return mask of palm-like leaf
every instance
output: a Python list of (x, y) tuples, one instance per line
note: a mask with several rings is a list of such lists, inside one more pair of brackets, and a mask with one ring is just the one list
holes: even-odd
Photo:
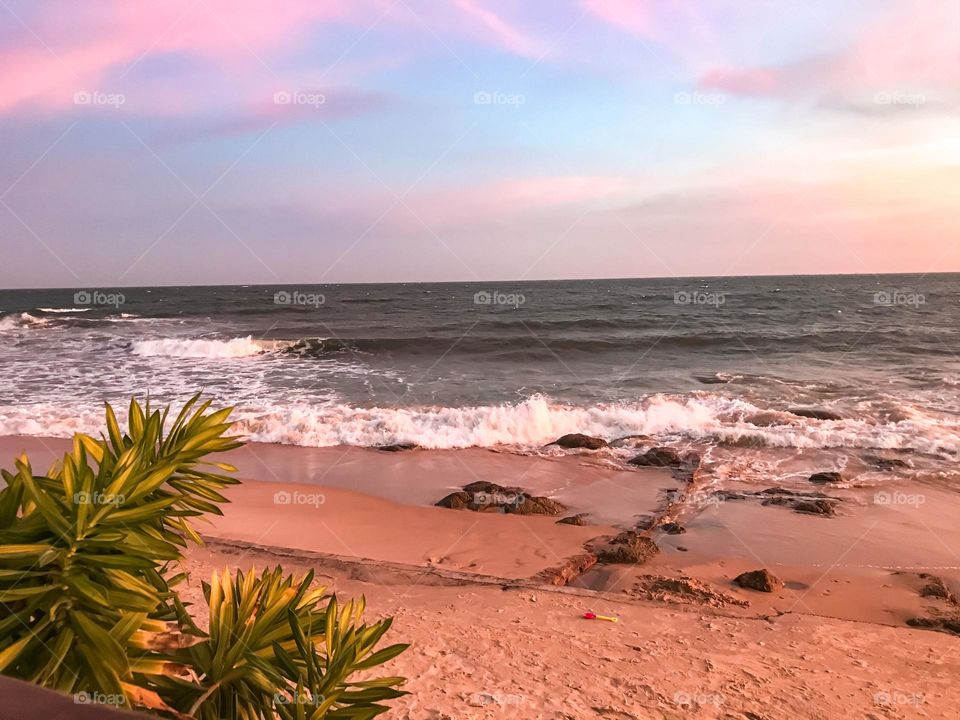
[(0, 672), (64, 691), (94, 690), (119, 696), (132, 676), (131, 664), (145, 654), (144, 648), (131, 647), (131, 642), (168, 629), (162, 619), (174, 617), (171, 589), (163, 573), (167, 562), (179, 559), (188, 540), (200, 540), (189, 519), (204, 512), (221, 512), (208, 498), (224, 501), (217, 491), (237, 480), (203, 470), (199, 465), (202, 456), (239, 446), (237, 441), (227, 436), (227, 411), (208, 413), (208, 403), (196, 408), (196, 396), (185, 406), (164, 437), (165, 415), (131, 401), (129, 431), (122, 434), (111, 406), (106, 406), (108, 437), (98, 440), (83, 434), (74, 435), (73, 448), (43, 476), (35, 474), (26, 456), (16, 460), (16, 472), (1, 471), (6, 485), (0, 492)]
[(363, 600), (339, 609), (335, 598), (324, 595), (324, 588), (311, 588), (313, 572), (299, 579), (284, 575), (280, 566), (260, 575), (217, 573), (203, 589), (209, 612), (207, 632), (200, 632), (200, 641), (169, 656), (171, 661), (191, 667), (199, 677), (199, 682), (185, 682), (172, 678), (159, 678), (157, 690), (172, 705), (189, 710), (189, 714), (202, 720), (230, 717), (273, 718), (276, 714), (283, 718), (371, 718), (388, 709), (378, 703), (405, 694), (397, 689), (404, 678), (392, 677), (364, 682), (350, 682), (350, 676), (388, 661), (408, 646), (395, 644), (374, 653), (374, 648), (391, 625), (390, 619), (368, 626), (361, 623), (364, 606)]
[[(44, 475), (36, 475), (25, 455), (16, 461), (16, 472), (1, 471), (5, 486), (0, 492), (0, 672), (65, 692), (94, 691), (126, 698), (127, 703), (170, 714), (201, 718), (256, 718), (366, 720), (387, 710), (382, 702), (402, 695), (400, 676), (353, 682), (352, 677), (388, 661), (407, 648), (406, 644), (374, 649), (393, 621), (363, 624), (364, 599), (341, 606), (321, 588), (311, 588), (313, 574), (297, 580), (277, 569), (261, 574), (218, 574), (203, 588), (208, 607), (208, 631), (199, 628), (173, 589), (183, 576), (171, 574), (189, 541), (201, 542), (190, 520), (207, 513), (221, 514), (222, 488), (238, 481), (203, 468), (205, 455), (238, 447), (241, 443), (228, 435), (230, 408), (212, 412), (194, 396), (165, 430), (168, 415), (130, 401), (127, 433), (122, 432), (111, 406), (106, 405), (106, 437), (75, 434), (72, 449)], [(229, 465), (213, 463), (218, 470), (233, 471)]]

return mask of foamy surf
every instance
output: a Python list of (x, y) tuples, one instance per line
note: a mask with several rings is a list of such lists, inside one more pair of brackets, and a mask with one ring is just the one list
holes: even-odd
[(13, 314), (0, 318), (0, 332), (18, 330), (33, 327), (38, 327), (46, 325), (50, 322), (49, 318), (36, 317), (25, 312), (21, 313)]
[(226, 340), (212, 339), (177, 339), (169, 338), (133, 341), (131, 348), (133, 354), (146, 357), (201, 358), (221, 359), (251, 357), (278, 349), (287, 344), (274, 341), (255, 340), (250, 336)]
[[(942, 417), (918, 412), (899, 422), (860, 419), (820, 420), (798, 417), (786, 411), (763, 409), (743, 400), (705, 393), (686, 395), (652, 395), (634, 403), (619, 403), (582, 407), (560, 404), (540, 395), (513, 404), (455, 407), (363, 407), (333, 402), (316, 405), (294, 403), (270, 407), (241, 406), (235, 411), (236, 431), (252, 441), (318, 447), (349, 445), (369, 447), (395, 443), (414, 443), (428, 449), (507, 446), (524, 451), (536, 451), (565, 433), (581, 432), (611, 440), (629, 435), (647, 435), (659, 442), (695, 442), (713, 445), (799, 449), (903, 450), (949, 457), (954, 455), (960, 441), (960, 424)], [(76, 431), (99, 432), (103, 421), (100, 407), (68, 407), (46, 404), (0, 408), (0, 434), (68, 436)]]

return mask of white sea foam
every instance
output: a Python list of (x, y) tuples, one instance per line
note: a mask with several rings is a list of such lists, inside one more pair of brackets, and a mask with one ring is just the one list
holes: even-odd
[[(566, 433), (581, 432), (609, 439), (640, 433), (666, 440), (692, 440), (759, 447), (798, 448), (872, 448), (911, 449), (924, 453), (955, 453), (960, 444), (960, 424), (929, 414), (919, 414), (903, 421), (883, 423), (861, 419), (822, 421), (761, 409), (745, 401), (706, 393), (687, 395), (652, 395), (638, 402), (580, 407), (556, 404), (539, 395), (515, 404), (460, 407), (397, 408), (362, 408), (335, 402), (313, 405), (291, 403), (280, 406), (242, 406), (235, 411), (236, 431), (252, 441), (323, 447), (341, 445), (372, 446), (409, 441), (431, 449), (505, 445), (534, 450)], [(68, 436), (77, 430), (99, 433), (102, 427), (102, 410), (96, 406), (68, 407), (57, 404), (0, 407), (0, 435), (15, 434)], [(781, 423), (770, 423), (771, 415), (780, 417)]]
[(52, 313), (56, 314), (65, 313), (78, 313), (87, 312), (92, 308), (50, 308), (40, 307), (39, 310), (46, 313)]
[(0, 318), (0, 332), (3, 332), (31, 327), (37, 327), (45, 325), (50, 322), (49, 318), (43, 318), (34, 316), (26, 312), (22, 313), (8, 315)]
[(181, 339), (169, 338), (133, 341), (131, 350), (134, 354), (147, 357), (159, 356), (181, 358), (235, 358), (255, 356), (276, 348), (276, 342), (254, 340), (251, 336), (226, 340), (210, 339)]

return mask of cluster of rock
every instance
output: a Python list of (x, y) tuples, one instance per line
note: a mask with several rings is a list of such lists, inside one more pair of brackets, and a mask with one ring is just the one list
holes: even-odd
[(466, 509), (478, 512), (498, 512), (525, 515), (541, 515), (556, 516), (567, 510), (566, 506), (559, 502), (548, 497), (528, 495), (521, 488), (502, 486), (488, 481), (478, 481), (464, 486), (462, 490), (449, 494), (436, 503), (437, 506), (453, 509)]
[(595, 554), (600, 562), (614, 564), (642, 564), (654, 556), (659, 552), (659, 548), (653, 540), (633, 530), (628, 530), (622, 532), (610, 539), (592, 543), (588, 546), (589, 550)]

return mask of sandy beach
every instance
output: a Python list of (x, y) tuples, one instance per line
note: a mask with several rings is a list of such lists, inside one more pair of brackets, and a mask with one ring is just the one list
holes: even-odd
[[(828, 515), (797, 511), (794, 498), (740, 485), (698, 487), (696, 470), (614, 467), (595, 452), (581, 450), (542, 456), (480, 450), (386, 452), (355, 447), (301, 448), (253, 443), (225, 455), (244, 483), (229, 490), (224, 516), (202, 530), (209, 544), (190, 553), (188, 563), (192, 593), (215, 567), (260, 567), (280, 563), (290, 570), (316, 569), (321, 582), (343, 596), (364, 594), (374, 616), (395, 615), (394, 637), (414, 644), (392, 667), (409, 678), (407, 695), (387, 716), (399, 718), (716, 718), (955, 717), (960, 638), (948, 632), (908, 626), (939, 623), (960, 616), (960, 532), (953, 522), (959, 508), (955, 494), (932, 483), (888, 483), (880, 496), (876, 487), (799, 487), (791, 492), (825, 495), (838, 507)], [(435, 507), (440, 498), (476, 480), (488, 480), (562, 502), (567, 509), (555, 517)], [(576, 561), (622, 531), (636, 529), (658, 545), (661, 552), (640, 564), (595, 563), (581, 569)], [(26, 450), (39, 470), (67, 446), (61, 438), (4, 437), (0, 449), (5, 458)], [(758, 592), (733, 582), (740, 573), (765, 568), (784, 583), (772, 592)], [(558, 518), (588, 512), (586, 525), (558, 524)], [(617, 623), (583, 620), (586, 611), (619, 618)], [(556, 574), (565, 565), (578, 567), (569, 577)], [(672, 535), (666, 522), (676, 522), (685, 532)]]

